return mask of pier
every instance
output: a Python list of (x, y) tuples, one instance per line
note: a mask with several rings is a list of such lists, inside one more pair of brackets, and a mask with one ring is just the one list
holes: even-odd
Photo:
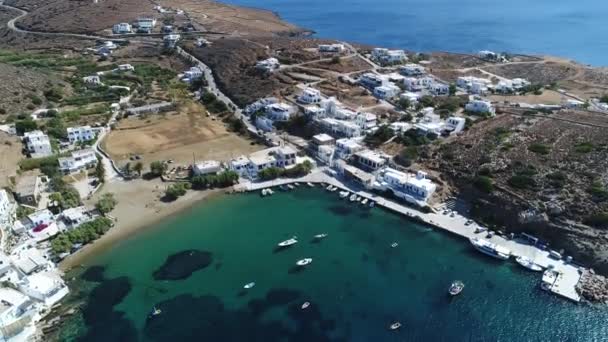
[(513, 257), (525, 256), (545, 269), (541, 280), (543, 289), (578, 303), (581, 299), (575, 288), (580, 279), (582, 270), (577, 266), (562, 259), (558, 260), (551, 258), (548, 250), (543, 250), (522, 239), (508, 239), (499, 235), (495, 235), (490, 238), (485, 237), (486, 232), (476, 233), (477, 224), (467, 224), (468, 218), (456, 213), (452, 216), (434, 212), (424, 213), (416, 209), (384, 198), (380, 196), (361, 189), (357, 189), (326, 173), (327, 168), (318, 168), (310, 174), (300, 178), (278, 179), (261, 182), (244, 181), (235, 186), (235, 191), (242, 192), (259, 191), (266, 188), (270, 188), (297, 182), (330, 185), (375, 202), (380, 206), (428, 225), (445, 230), (466, 238), (479, 237), (510, 250)]

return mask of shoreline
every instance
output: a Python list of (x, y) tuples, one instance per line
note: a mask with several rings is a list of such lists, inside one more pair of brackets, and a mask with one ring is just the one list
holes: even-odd
[[(117, 181), (106, 184), (91, 200), (93, 204), (99, 196), (105, 193), (113, 192), (119, 203), (109, 216), (116, 218), (116, 224), (106, 234), (67, 257), (57, 265), (60, 270), (66, 273), (77, 268), (110, 249), (117, 243), (133, 238), (148, 228), (153, 228), (157, 224), (181, 214), (185, 211), (215, 198), (223, 193), (226, 189), (196, 190), (190, 190), (182, 197), (173, 202), (165, 203), (156, 198), (150, 203), (146, 203), (154, 192), (146, 193), (151, 185), (157, 186), (163, 183), (158, 180), (147, 181), (143, 180), (127, 181), (133, 183), (151, 182), (151, 184), (136, 184), (130, 187), (124, 185), (125, 181)], [(109, 191), (117, 187), (123, 188), (124, 193)], [(129, 196), (131, 200), (124, 204), (125, 198)], [(133, 190), (138, 193), (134, 196), (130, 196)]]

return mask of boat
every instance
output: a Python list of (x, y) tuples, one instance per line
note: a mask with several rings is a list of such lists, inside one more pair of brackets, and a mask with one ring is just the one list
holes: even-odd
[(279, 243), (278, 242), (278, 247), (287, 247), (296, 244), (298, 241), (296, 236), (293, 237), (287, 240), (283, 241)]
[(396, 330), (400, 328), (401, 327), (401, 323), (399, 322), (395, 322), (393, 323), (389, 326), (390, 331), (391, 330)]
[(310, 188), (315, 187), (313, 186), (315, 185), (310, 182), (305, 183), (308, 185), (306, 186), (312, 187)]
[(283, 191), (287, 191), (288, 189), (286, 185), (281, 185), (280, 184), (279, 189)]
[(524, 256), (520, 256), (516, 258), (516, 262), (522, 266), (530, 270), (535, 271), (542, 271), (543, 269), (542, 267), (531, 260), (531, 259)]
[(262, 189), (261, 192), (261, 196), (263, 196), (263, 197), (267, 195), (267, 190), (266, 189)]
[(373, 208), (375, 206), (375, 202), (374, 201), (370, 201), (369, 206), (369, 207)]
[(310, 306), (310, 302), (305, 302), (301, 305), (301, 309), (305, 309), (309, 307)]
[(398, 244), (397, 242), (393, 242), (391, 245), (391, 248), (395, 248), (399, 245)]
[(153, 316), (155, 316), (160, 315), (162, 312), (162, 310), (154, 306), (151, 312), (150, 313), (151, 318)]
[(470, 239), (471, 244), (478, 250), (483, 253), (498, 259), (504, 260), (508, 259), (511, 253), (509, 249), (505, 248), (506, 247), (499, 246), (487, 240), (474, 237)]
[(298, 187), (301, 185), (297, 182), (296, 182), (293, 184), (297, 187)]
[(272, 189), (268, 188), (269, 189), (265, 189), (267, 190), (267, 194), (270, 195), (274, 194), (274, 191)]
[(318, 234), (314, 236), (314, 240), (315, 239), (319, 240), (324, 238), (327, 237), (328, 234), (324, 233), (320, 234)]
[(449, 288), (449, 291), (448, 291), (451, 296), (455, 296), (461, 293), (463, 290), (465, 286), (463, 282), (458, 280), (456, 281), (454, 281)]
[(550, 250), (549, 253), (549, 257), (553, 258), (554, 259), (559, 260), (563, 257), (562, 256), (559, 252), (552, 250)]
[(296, 263), (297, 266), (305, 266), (310, 264), (311, 262), (312, 264), (312, 258), (303, 258), (305, 259), (298, 260)]
[(362, 199), (362, 197), (358, 196), (356, 198), (357, 203), (358, 201), (359, 203)]
[(246, 284), (242, 287), (245, 289), (250, 289), (254, 287), (255, 286), (255, 282), (251, 282)]
[(296, 188), (292, 185), (290, 184), (289, 184), (287, 186), (289, 190), (292, 190)]
[(334, 185), (330, 191), (333, 192), (337, 191), (338, 189), (339, 188), (335, 186)]
[(326, 188), (327, 191), (331, 191), (333, 189), (332, 185), (328, 185)]
[(356, 200), (357, 196), (354, 194), (352, 194), (349, 198), (350, 201), (353, 202)]
[(346, 198), (349, 194), (349, 192), (347, 191), (341, 191), (339, 194), (340, 198)]
[(364, 198), (361, 202), (361, 204), (366, 205), (368, 203), (368, 199), (366, 198)]

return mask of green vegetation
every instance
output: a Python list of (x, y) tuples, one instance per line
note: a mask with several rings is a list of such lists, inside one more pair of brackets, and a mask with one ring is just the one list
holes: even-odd
[(557, 171), (546, 175), (546, 177), (549, 181), (549, 184), (554, 187), (558, 188), (562, 188), (564, 186), (567, 179), (566, 175), (562, 172)]
[(398, 102), (398, 107), (403, 110), (404, 110), (408, 109), (411, 105), (411, 101), (407, 98), (403, 97), (405, 98), (400, 98)]
[(161, 161), (155, 161), (150, 163), (150, 171), (148, 175), (151, 177), (160, 177), (167, 169), (167, 164)]
[(81, 224), (80, 226), (69, 231), (58, 234), (51, 242), (51, 249), (55, 254), (59, 254), (69, 252), (72, 248), (74, 244), (86, 244), (97, 239), (108, 231), (112, 225), (112, 220), (105, 218), (97, 218), (95, 220)]
[(141, 162), (137, 162), (133, 167), (133, 171), (137, 172), (139, 176), (141, 176), (143, 169), (143, 163)]
[(435, 107), (435, 100), (433, 96), (427, 95), (423, 95), (418, 101), (417, 108), (420, 109), (427, 107)]
[(17, 219), (19, 220), (31, 214), (35, 211), (33, 208), (19, 205), (21, 206), (19, 206), (17, 207), (16, 214)]
[(298, 164), (291, 168), (287, 169), (278, 168), (274, 167), (268, 168), (258, 172), (258, 177), (262, 180), (270, 180), (282, 177), (294, 178), (303, 176), (311, 172), (313, 166), (310, 161), (307, 160)]
[(218, 113), (222, 113), (228, 111), (228, 108), (226, 104), (222, 101), (217, 99), (216, 95), (207, 91), (205, 91), (201, 96), (201, 101), (205, 106), (209, 112), (217, 114)]
[(592, 197), (594, 201), (598, 202), (602, 202), (608, 199), (608, 192), (605, 187), (604, 184), (603, 185), (601, 181), (594, 181), (586, 190)]
[(158, 66), (150, 64), (141, 64), (135, 66), (135, 75), (139, 77), (142, 81), (143, 86), (149, 89), (154, 81), (162, 88), (167, 90), (171, 80), (176, 77), (176, 73), (171, 70), (162, 68)]
[(98, 160), (97, 164), (95, 168), (94, 174), (98, 179), (101, 183), (105, 182), (105, 169), (103, 165), (101, 157), (98, 156), (97, 158)]
[(400, 151), (398, 155), (396, 156), (395, 161), (400, 164), (406, 167), (408, 167), (417, 160), (418, 156), (418, 148), (415, 146), (408, 146)]
[(187, 188), (186, 184), (182, 183), (175, 183), (168, 186), (165, 192), (165, 199), (169, 201), (173, 201), (182, 196), (186, 194), (187, 190)]
[(491, 178), (484, 176), (481, 175), (476, 177), (473, 183), (474, 186), (481, 191), (486, 193), (490, 193), (494, 191), (494, 186)]
[(382, 125), (372, 134), (368, 134), (365, 138), (365, 142), (372, 147), (376, 147), (387, 141), (393, 137), (394, 133), (392, 129), (387, 125)]
[(33, 131), (39, 128), (36, 122), (29, 117), (23, 119), (16, 122), (15, 124), (15, 128), (17, 132), (17, 134), (22, 135), (27, 132)]
[(55, 192), (50, 195), (49, 199), (57, 204), (61, 209), (65, 209), (80, 206), (81, 204), (81, 199), (79, 194), (77, 190), (71, 185), (64, 182), (61, 176), (55, 176), (51, 179), (50, 186)]
[(60, 54), (49, 53), (19, 52), (11, 50), (0, 50), (0, 62), (13, 65), (19, 67), (42, 69), (60, 71), (70, 67), (77, 69), (78, 71), (87, 73), (95, 71), (96, 67), (95, 63), (86, 58), (80, 57), (66, 57)]
[(107, 193), (102, 195), (102, 196), (99, 200), (95, 205), (95, 207), (99, 212), (103, 214), (107, 214), (113, 210), (117, 204), (117, 200), (114, 198), (114, 194), (112, 193)]
[(419, 146), (428, 144), (432, 141), (428, 135), (419, 134), (416, 130), (412, 129), (409, 130), (405, 132), (404, 132), (400, 139), (401, 143), (402, 143), (407, 146)]
[(191, 181), (193, 189), (220, 188), (231, 186), (237, 182), (239, 177), (237, 173), (233, 171), (225, 171), (215, 175), (201, 175), (192, 177)]
[(449, 96), (454, 96), (456, 94), (457, 88), (455, 84), (450, 84), (449, 87)]
[(23, 171), (33, 170), (38, 168), (46, 175), (50, 177), (57, 175), (59, 173), (58, 166), (58, 155), (51, 156), (40, 158), (36, 158), (24, 159), (19, 162), (20, 169)]
[(536, 181), (530, 175), (522, 174), (517, 174), (513, 176), (508, 180), (508, 184), (512, 187), (518, 189), (532, 189), (537, 186), (536, 185)]
[(589, 153), (593, 151), (594, 147), (593, 143), (589, 142), (583, 142), (575, 145), (575, 152), (583, 154)]
[(604, 229), (608, 228), (608, 213), (606, 212), (602, 212), (595, 214), (591, 215), (584, 219), (583, 223), (598, 228)]
[(61, 116), (68, 121), (77, 121), (82, 116), (94, 115), (105, 114), (109, 113), (110, 109), (109, 105), (104, 103), (87, 108), (83, 107), (68, 111), (61, 112)]
[(529, 151), (539, 154), (544, 155), (546, 155), (550, 153), (550, 147), (547, 145), (540, 143), (532, 143), (528, 148)]

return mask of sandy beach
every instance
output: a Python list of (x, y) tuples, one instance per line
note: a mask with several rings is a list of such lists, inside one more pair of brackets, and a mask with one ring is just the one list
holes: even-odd
[(65, 259), (59, 264), (60, 270), (67, 271), (84, 263), (91, 257), (111, 247), (114, 243), (127, 238), (148, 227), (157, 223), (161, 220), (176, 214), (197, 204), (203, 200), (210, 198), (214, 195), (221, 194), (224, 190), (220, 189), (201, 191), (189, 190), (186, 195), (173, 202), (165, 203), (160, 200), (168, 183), (163, 183), (160, 179), (150, 180), (137, 179), (129, 181), (115, 180), (106, 184), (90, 199), (85, 201), (86, 205), (92, 207), (100, 196), (105, 193), (113, 193), (118, 202), (116, 208), (109, 215), (117, 219), (116, 225), (103, 236)]

